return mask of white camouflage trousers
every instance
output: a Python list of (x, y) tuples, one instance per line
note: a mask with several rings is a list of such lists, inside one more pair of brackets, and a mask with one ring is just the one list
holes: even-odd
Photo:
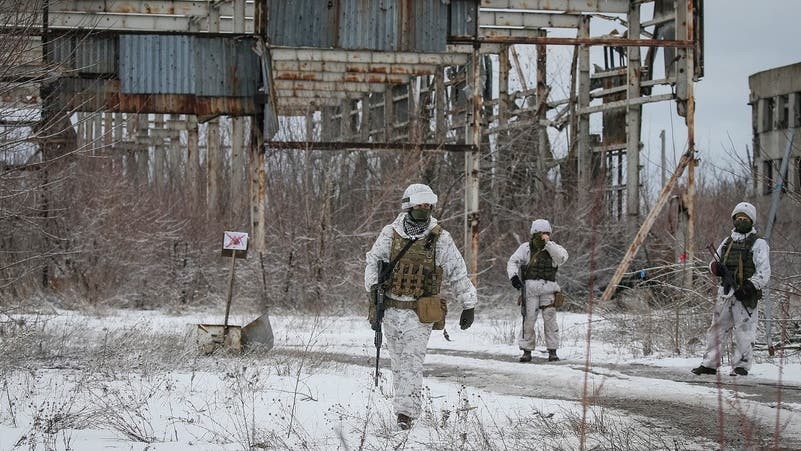
[(434, 324), (420, 322), (416, 312), (408, 309), (389, 308), (385, 312), (383, 323), (383, 330), (391, 360), (394, 394), (393, 406), (396, 414), (403, 414), (415, 419), (419, 417), (421, 409), (422, 398), (423, 365), (428, 341)]
[(750, 371), (753, 358), (753, 342), (755, 338), (758, 315), (758, 309), (754, 309), (749, 317), (748, 312), (741, 302), (733, 296), (726, 297), (719, 295), (714, 308), (712, 322), (706, 334), (706, 342), (707, 346), (702, 365), (709, 368), (719, 368), (721, 361), (721, 351), (733, 335), (735, 349), (731, 364), (733, 368), (740, 367)]
[(540, 305), (551, 305), (554, 301), (554, 294), (552, 293), (537, 295), (527, 293), (526, 310), (526, 315), (518, 342), (519, 348), (523, 350), (535, 350), (535, 328), (538, 315), (542, 312), (545, 340), (547, 349), (557, 349), (559, 342), (559, 333), (556, 315), (556, 309), (551, 307), (550, 308), (540, 309)]

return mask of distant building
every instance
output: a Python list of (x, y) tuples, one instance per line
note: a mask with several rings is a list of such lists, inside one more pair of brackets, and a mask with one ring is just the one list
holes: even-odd
[(754, 157), (753, 178), (754, 195), (757, 199), (769, 197), (778, 181), (782, 159), (786, 149), (791, 130), (795, 129), (794, 143), (789, 163), (787, 177), (784, 181), (783, 192), (792, 194), (796, 199), (801, 193), (801, 62), (759, 72), (749, 76), (750, 95), (749, 103), (752, 107), (753, 148)]

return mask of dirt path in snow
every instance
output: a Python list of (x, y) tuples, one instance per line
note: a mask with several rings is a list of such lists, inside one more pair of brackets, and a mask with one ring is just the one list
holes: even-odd
[[(741, 415), (728, 407), (723, 417), (723, 430), (728, 448), (739, 449), (755, 444), (759, 447), (769, 445), (773, 435), (773, 425), (778, 389), (775, 383), (750, 377), (721, 376), (720, 381), (714, 376), (699, 377), (675, 369), (623, 364), (619, 365), (595, 365), (591, 372), (609, 378), (624, 380), (629, 377), (650, 378), (658, 385), (662, 380), (716, 388), (719, 384), (722, 389), (737, 392), (739, 397), (764, 406), (761, 421), (756, 421), (748, 415)], [(480, 360), (480, 364), (472, 365), (465, 361), (455, 364), (426, 361), (425, 376), (501, 394), (536, 398), (581, 401), (565, 389), (565, 381), (551, 381), (539, 375), (521, 375), (519, 371), (505, 371), (500, 364), (489, 373), (486, 367), (487, 360), (505, 364), (516, 362), (516, 357), (498, 355), (486, 353), (429, 348), (428, 355), (434, 361), (438, 355)], [(721, 433), (720, 419), (717, 407), (699, 403), (691, 398), (685, 402), (657, 399), (628, 393), (623, 396), (603, 394), (596, 398), (592, 404), (627, 412), (652, 420), (655, 425), (680, 431), (685, 437), (703, 437), (712, 441), (718, 441)], [(782, 389), (782, 421), (801, 422), (801, 385), (785, 384)], [(366, 366), (374, 365), (372, 359), (356, 355), (328, 352), (321, 352), (320, 358), (342, 363)], [(550, 366), (582, 370), (583, 363), (572, 360), (549, 363), (546, 358), (536, 356), (533, 362), (519, 365), (531, 365), (539, 369)], [(781, 446), (791, 449), (801, 449), (801, 438), (784, 434), (781, 439)], [(382, 368), (388, 368), (388, 360), (382, 359)], [(771, 413), (771, 418), (765, 419), (765, 408)]]

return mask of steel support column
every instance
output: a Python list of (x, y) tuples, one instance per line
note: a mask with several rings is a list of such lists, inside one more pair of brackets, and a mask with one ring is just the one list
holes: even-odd
[[(627, 107), (626, 113), (627, 133), (627, 153), (626, 158), (627, 162), (626, 181), (626, 210), (628, 233), (629, 237), (633, 236), (638, 227), (639, 221), (639, 210), (640, 198), (639, 194), (640, 176), (640, 135), (642, 106), (632, 104)], [(627, 49), (627, 100), (639, 98), (641, 94), (640, 83), (641, 76), (640, 47), (630, 46)], [(629, 8), (628, 20), (629, 24), (628, 37), (635, 40), (640, 38), (640, 3), (632, 2)]]
[[(592, 168), (589, 138), (590, 131), (589, 122), (589, 113), (581, 113), (581, 110), (588, 108), (590, 103), (590, 57), (589, 46), (581, 43), (578, 47), (578, 107), (579, 113), (578, 120), (577, 153), (577, 186), (579, 206), (583, 208), (589, 205), (591, 184), (591, 174)], [(583, 17), (578, 33), (579, 37), (585, 38), (589, 36), (590, 30), (590, 17)]]
[[(695, 168), (697, 162), (695, 158), (694, 117), (695, 110), (694, 87), (695, 61), (695, 46), (686, 48), (687, 80), (687, 113), (686, 118), (688, 133), (688, 151), (692, 156), (688, 165), (687, 198), (686, 202), (688, 219), (686, 260), (687, 264), (684, 280), (685, 288), (690, 289), (693, 284), (693, 264), (694, 260), (695, 210), (694, 200), (695, 196)], [(687, 0), (686, 12), (686, 40), (694, 40), (694, 5), (693, 0)]]
[(479, 215), (479, 174), (481, 131), (480, 121), (483, 101), (480, 85), (480, 69), (481, 57), (478, 46), (475, 46), (470, 61), (470, 86), (472, 87), (470, 117), (466, 131), (466, 144), (474, 146), (474, 150), (465, 153), (465, 217), (464, 221), (465, 243), (465, 258), (472, 283), (477, 286), (478, 263)]
[[(548, 90), (546, 82), (547, 78), (546, 70), (547, 68), (547, 49), (545, 44), (538, 44), (536, 47), (536, 53), (537, 77), (536, 84), (537, 102), (538, 108), (536, 112), (536, 123), (538, 155), (537, 162), (537, 178), (536, 185), (539, 197), (544, 194), (545, 184), (547, 173), (546, 162), (550, 153), (550, 149), (547, 132), (547, 100)], [(540, 34), (545, 35), (544, 29)]]

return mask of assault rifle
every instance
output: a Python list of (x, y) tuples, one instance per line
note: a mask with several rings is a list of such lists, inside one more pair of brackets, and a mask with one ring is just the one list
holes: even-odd
[(376, 311), (375, 324), (373, 328), (375, 332), (374, 341), (376, 352), (374, 381), (376, 388), (378, 385), (380, 353), (383, 339), (382, 330), (382, 324), (385, 308), (385, 292), (384, 285), (390, 273), (389, 267), (389, 263), (379, 259), (378, 264), (378, 282), (374, 287), (373, 294)]
[(525, 338), (525, 322), (527, 314), (526, 309), (526, 282), (523, 276), (525, 272), (527, 265), (521, 265), (518, 272), (518, 276), (520, 280), (522, 285), (520, 290), (521, 296), (521, 311), (522, 317), (521, 334), (521, 338)]
[(724, 291), (727, 296), (730, 290), (737, 290), (737, 285), (733, 273), (723, 264), (722, 260), (713, 245), (711, 243), (706, 247), (712, 255), (717, 267), (718, 274), (721, 278)]

